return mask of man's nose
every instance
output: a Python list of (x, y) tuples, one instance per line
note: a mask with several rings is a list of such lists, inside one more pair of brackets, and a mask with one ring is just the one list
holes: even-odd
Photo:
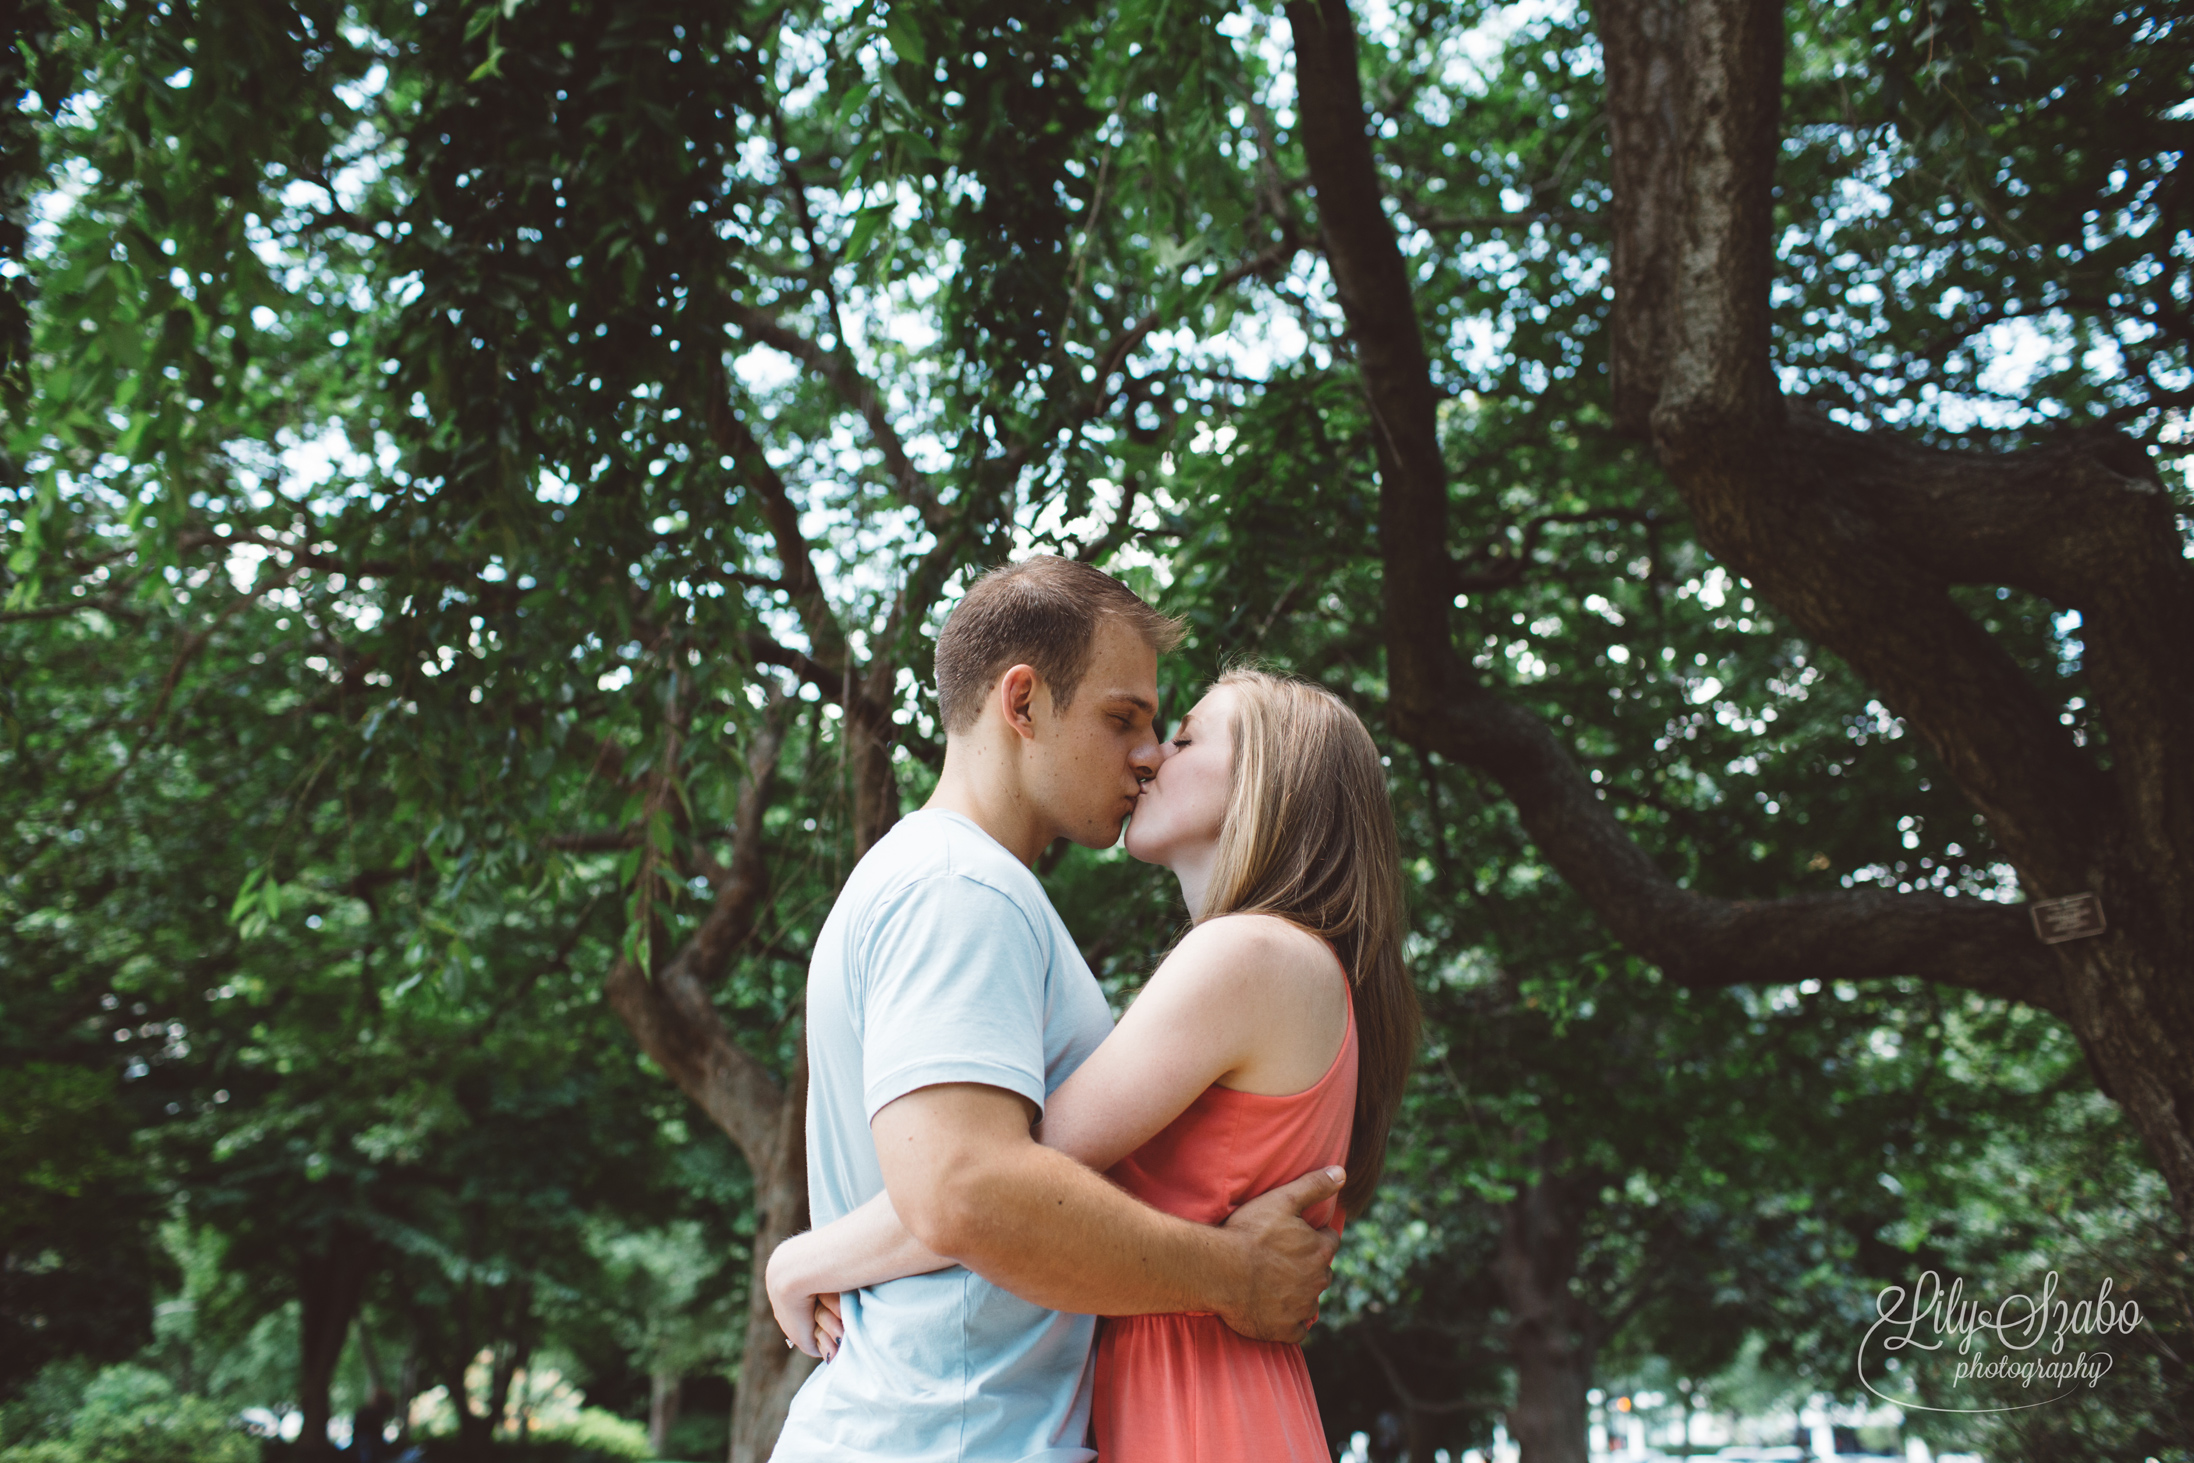
[(1130, 753), (1130, 763), (1138, 779), (1153, 777), (1166, 754), (1153, 726), (1147, 730)]

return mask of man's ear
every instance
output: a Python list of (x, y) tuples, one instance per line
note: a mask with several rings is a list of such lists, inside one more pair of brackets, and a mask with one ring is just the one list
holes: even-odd
[(1018, 664), (1003, 672), (996, 693), (1000, 708), (1008, 725), (1024, 739), (1034, 739), (1035, 733), (1032, 708), (1042, 681), (1034, 669), (1026, 664)]

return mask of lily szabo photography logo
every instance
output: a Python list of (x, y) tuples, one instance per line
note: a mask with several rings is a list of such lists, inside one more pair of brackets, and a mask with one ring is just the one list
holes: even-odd
[[(2143, 1322), (2137, 1301), (2112, 1299), (2113, 1282), (2105, 1277), (2093, 1299), (2059, 1296), (2059, 1274), (2049, 1271), (2036, 1294), (2013, 1293), (1991, 1303), (1967, 1296), (1962, 1278), (1945, 1283), (1930, 1269), (1910, 1288), (1891, 1285), (1877, 1295), (1877, 1318), (1860, 1344), (1857, 1359), (1858, 1378), (1871, 1394), (1907, 1410), (1961, 1413), (2006, 1412), (2047, 1405), (2098, 1384), (2113, 1368), (2112, 1338), (2130, 1336)], [(1968, 1405), (1934, 1405), (1971, 1398)], [(2005, 1401), (2014, 1395), (2032, 1400)]]

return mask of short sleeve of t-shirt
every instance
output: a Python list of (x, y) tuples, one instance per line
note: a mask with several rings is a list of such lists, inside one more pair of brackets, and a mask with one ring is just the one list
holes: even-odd
[(907, 1092), (942, 1083), (979, 1083), (1007, 1089), (1042, 1107), (1046, 1099), (1045, 1007), (1046, 941), (1018, 902), (990, 884), (961, 874), (940, 874), (914, 881), (878, 907), (863, 940), (861, 1016), (864, 1101), (868, 1117)]

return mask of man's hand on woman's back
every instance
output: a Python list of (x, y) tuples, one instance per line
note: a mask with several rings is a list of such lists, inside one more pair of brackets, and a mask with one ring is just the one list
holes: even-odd
[(1241, 1245), (1244, 1282), (1240, 1298), (1217, 1312), (1230, 1328), (1252, 1339), (1293, 1343), (1300, 1342), (1316, 1319), (1319, 1299), (1331, 1280), (1331, 1261), (1340, 1239), (1332, 1228), (1314, 1229), (1299, 1216), (1338, 1195), (1346, 1178), (1340, 1167), (1328, 1167), (1306, 1175), (1241, 1205), (1222, 1228)]

